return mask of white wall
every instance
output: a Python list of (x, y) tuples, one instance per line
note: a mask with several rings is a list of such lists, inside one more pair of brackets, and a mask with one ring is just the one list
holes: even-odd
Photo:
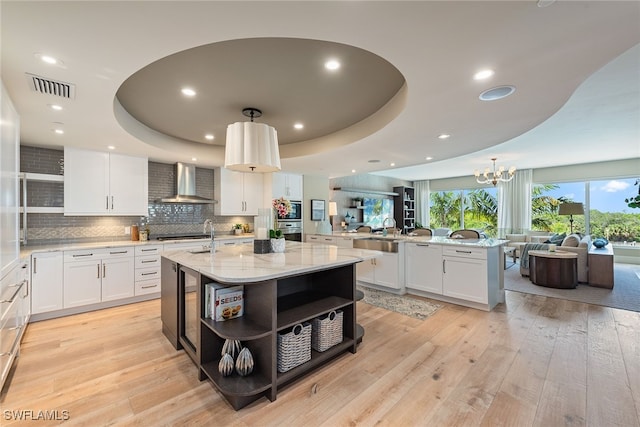
[(313, 199), (325, 200), (325, 216), (328, 222), (329, 192), (329, 181), (328, 177), (324, 176), (304, 175), (303, 182), (303, 192), (304, 196), (303, 205), (303, 230), (304, 234), (315, 234), (321, 231), (320, 222), (316, 221), (311, 221), (311, 211), (310, 206), (312, 198)]

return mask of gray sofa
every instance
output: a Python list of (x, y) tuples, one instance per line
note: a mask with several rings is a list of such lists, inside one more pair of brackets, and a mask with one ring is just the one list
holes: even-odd
[[(578, 255), (577, 264), (578, 282), (583, 283), (588, 283), (588, 253), (591, 246), (591, 237), (587, 235), (581, 238), (580, 235), (574, 233), (567, 236), (557, 248), (557, 250), (564, 251), (573, 252)], [(528, 243), (523, 246), (520, 262), (520, 272), (522, 276), (529, 276), (528, 251), (536, 249), (540, 250), (544, 250), (548, 249), (548, 244), (532, 243)]]

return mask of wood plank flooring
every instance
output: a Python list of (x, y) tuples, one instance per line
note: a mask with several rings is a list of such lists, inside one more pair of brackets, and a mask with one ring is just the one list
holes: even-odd
[[(640, 313), (508, 291), (506, 303), (489, 313), (448, 304), (427, 320), (421, 321), (358, 302), (358, 320), (365, 328), (365, 337), (356, 354), (346, 354), (282, 390), (274, 403), (263, 399), (236, 413), (208, 382), (197, 381), (197, 370), (183, 351), (175, 351), (162, 335), (158, 300), (30, 324), (23, 340), (22, 353), (9, 383), (0, 396), (0, 426), (56, 425), (121, 426), (201, 425), (216, 426), (538, 426), (611, 426), (640, 427)], [(52, 416), (59, 420), (15, 420), (18, 414), (32, 418)]]

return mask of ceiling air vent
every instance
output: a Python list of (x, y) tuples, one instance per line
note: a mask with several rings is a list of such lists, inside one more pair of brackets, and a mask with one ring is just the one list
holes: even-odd
[(32, 90), (39, 93), (62, 97), (69, 99), (75, 99), (75, 85), (73, 84), (54, 80), (28, 73), (25, 74), (29, 85)]

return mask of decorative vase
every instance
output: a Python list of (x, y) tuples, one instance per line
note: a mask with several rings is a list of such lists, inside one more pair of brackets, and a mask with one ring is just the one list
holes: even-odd
[(252, 372), (254, 367), (254, 363), (253, 358), (251, 353), (247, 347), (244, 347), (240, 352), (236, 361), (235, 366), (236, 371), (239, 375), (244, 376), (248, 375)]
[(234, 361), (230, 354), (226, 353), (222, 356), (222, 357), (219, 363), (218, 367), (220, 374), (224, 376), (228, 376), (232, 374), (234, 369)]
[(234, 229), (234, 231), (235, 235), (239, 235), (243, 233), (243, 232), (242, 228), (238, 228)]
[(226, 339), (223, 345), (221, 353), (223, 355), (228, 354), (232, 357), (232, 362), (240, 352), (242, 347), (240, 340)]
[(270, 240), (271, 248), (271, 252), (277, 253), (281, 253), (285, 251), (285, 239), (283, 238), (273, 238), (271, 239)]

